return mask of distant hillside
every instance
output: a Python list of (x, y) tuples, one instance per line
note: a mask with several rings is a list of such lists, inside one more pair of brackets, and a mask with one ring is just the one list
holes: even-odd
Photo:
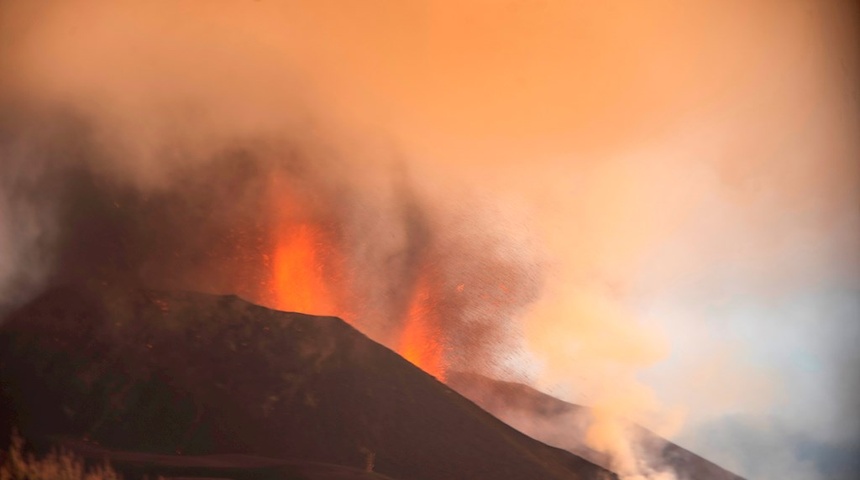
[[(565, 449), (597, 464), (608, 468), (610, 459), (604, 454), (591, 449), (583, 443), (590, 419), (589, 408), (565, 402), (520, 383), (502, 381), (471, 373), (449, 372), (446, 383), (457, 391), (500, 419), (532, 437), (553, 446)], [(657, 471), (668, 465), (679, 480), (743, 480), (742, 478), (638, 425), (630, 424), (631, 436), (637, 439), (637, 447), (649, 467)]]

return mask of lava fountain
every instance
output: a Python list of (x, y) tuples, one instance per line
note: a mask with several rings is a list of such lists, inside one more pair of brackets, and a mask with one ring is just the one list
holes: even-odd
[(298, 224), (285, 229), (278, 240), (273, 258), (273, 270), (274, 302), (278, 309), (321, 315), (338, 314), (327, 280), (330, 276), (325, 254), (327, 247), (324, 242), (324, 238), (319, 228), (310, 224)]
[(445, 377), (444, 350), (444, 342), (441, 334), (436, 327), (437, 322), (432, 321), (436, 314), (432, 289), (430, 289), (426, 280), (422, 278), (415, 289), (412, 300), (406, 315), (405, 321), (398, 348), (400, 355), (430, 374), (443, 381)]
[[(267, 303), (275, 309), (309, 314), (337, 316), (361, 330), (363, 315), (356, 313), (364, 308), (351, 294), (357, 276), (348, 271), (346, 259), (352, 253), (337, 234), (337, 222), (333, 220), (322, 222), (317, 219), (322, 216), (310, 206), (303, 208), (303, 202), (294, 195), (286, 195), (285, 182), (275, 180), (277, 201), (276, 224), (272, 240), (273, 252), (267, 255), (270, 271), (270, 278), (266, 297), (270, 299)], [(445, 378), (445, 347), (438, 321), (438, 300), (429, 275), (421, 274), (415, 283), (405, 282), (402, 288), (410, 290), (402, 293), (409, 301), (392, 324), (399, 326), (386, 343), (403, 357), (426, 372), (441, 380)], [(426, 272), (428, 266), (419, 264), (419, 271)]]

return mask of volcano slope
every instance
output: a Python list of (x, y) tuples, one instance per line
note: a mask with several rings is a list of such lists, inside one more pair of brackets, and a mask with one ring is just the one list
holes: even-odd
[[(565, 402), (520, 383), (502, 381), (467, 372), (448, 372), (447, 384), (501, 420), (534, 438), (566, 450), (608, 468), (612, 462), (608, 456), (588, 447), (584, 442), (591, 417), (590, 408)], [(742, 478), (632, 422), (627, 427), (635, 450), (645, 469), (656, 472), (667, 470), (673, 473), (676, 480), (743, 480)]]
[[(388, 349), (372, 341), (340, 319), (274, 311), (245, 302), (237, 297), (127, 289), (110, 291), (68, 287), (52, 289), (6, 317), (0, 329), (0, 436), (14, 428), (41, 449), (61, 440), (87, 444), (104, 454), (153, 455), (165, 466), (179, 458), (263, 458), (317, 463), (363, 470), (372, 456), (375, 472), (398, 480), (507, 479), (611, 479), (615, 475), (566, 451), (545, 445), (511, 428)], [(264, 475), (237, 475), (235, 469), (221, 476), (232, 478), (272, 478), (271, 471)], [(194, 468), (183, 470), (183, 476), (194, 476)], [(212, 468), (197, 475), (213, 477)], [(302, 478), (325, 478), (309, 474)]]

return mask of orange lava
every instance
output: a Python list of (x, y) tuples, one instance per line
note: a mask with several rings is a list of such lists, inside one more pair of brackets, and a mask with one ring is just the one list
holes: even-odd
[(323, 236), (319, 229), (310, 224), (298, 224), (288, 228), (279, 236), (273, 261), (273, 282), (276, 309), (321, 315), (336, 315), (335, 303), (328, 284), (329, 278), (323, 253), (324, 249)]
[[(266, 288), (269, 305), (276, 309), (318, 315), (337, 316), (361, 329), (362, 315), (353, 313), (361, 311), (360, 299), (348, 297), (348, 293), (356, 290), (349, 285), (350, 274), (341, 271), (349, 262), (342, 261), (346, 253), (321, 224), (307, 219), (309, 215), (301, 209), (302, 203), (284, 193), (286, 189), (275, 180), (276, 190), (274, 205), (278, 205), (276, 213), (280, 225), (273, 233), (273, 253), (270, 259), (271, 276)], [(400, 335), (386, 343), (413, 364), (439, 379), (444, 381), (444, 346), (438, 327), (432, 285), (425, 274), (412, 292), (412, 299), (404, 314)]]
[(445, 380), (445, 373), (443, 343), (438, 332), (434, 331), (433, 324), (434, 311), (430, 291), (423, 282), (416, 289), (413, 299), (408, 311), (404, 329), (401, 336), (398, 353), (406, 359), (423, 370), (441, 381)]

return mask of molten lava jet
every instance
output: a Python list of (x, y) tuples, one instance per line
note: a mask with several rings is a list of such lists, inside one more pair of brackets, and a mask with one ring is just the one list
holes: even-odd
[(434, 321), (435, 311), (432, 294), (426, 282), (422, 279), (415, 290), (413, 298), (406, 315), (405, 324), (398, 347), (398, 353), (412, 363), (441, 381), (445, 380), (444, 355), (444, 343)]
[[(270, 280), (267, 304), (276, 309), (318, 315), (338, 316), (361, 330), (362, 320), (379, 314), (375, 312), (362, 312), (363, 305), (355, 305), (356, 299), (346, 296), (355, 290), (350, 283), (356, 280), (346, 270), (348, 250), (336, 241), (337, 237), (323, 224), (307, 219), (308, 215), (299, 208), (302, 202), (284, 201), (281, 197), (282, 216), (273, 237), (273, 253), (269, 255)], [(393, 325), (403, 325), (397, 334), (382, 341), (406, 359), (426, 372), (441, 380), (445, 378), (444, 343), (438, 325), (438, 304), (432, 283), (427, 275), (422, 275), (410, 292), (404, 292), (410, 300)]]
[(273, 258), (273, 279), (275, 303), (278, 309), (318, 315), (337, 315), (335, 303), (328, 284), (331, 277), (324, 253), (326, 248), (321, 230), (310, 224), (298, 224), (285, 229), (278, 240)]

